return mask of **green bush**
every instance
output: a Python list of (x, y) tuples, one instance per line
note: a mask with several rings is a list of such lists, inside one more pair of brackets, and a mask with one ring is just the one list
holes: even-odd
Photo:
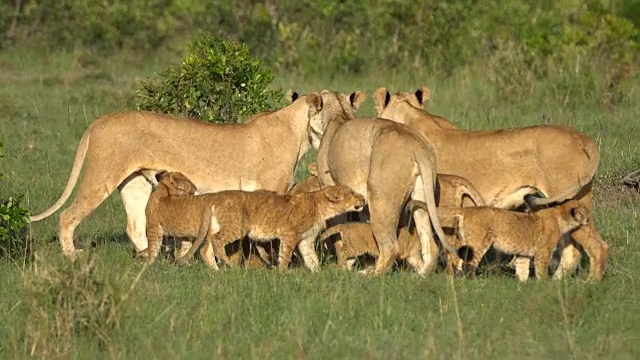
[[(22, 196), (16, 198), (10, 197), (4, 199), (0, 199), (0, 257), (17, 258), (25, 254), (27, 249), (26, 228), (28, 221), (29, 214), (27, 210), (21, 208), (20, 203)], [(1, 151), (4, 144), (0, 143), (0, 160), (3, 156)], [(4, 174), (0, 172), (0, 180)]]
[(214, 122), (232, 123), (240, 121), (241, 117), (272, 109), (281, 101), (283, 95), (281, 90), (271, 90), (267, 87), (273, 80), (273, 75), (260, 61), (250, 57), (248, 46), (234, 41), (226, 41), (222, 37), (206, 34), (200, 34), (194, 39), (180, 65), (174, 65), (156, 74), (149, 79), (141, 82), (136, 94), (136, 107), (140, 109), (189, 117)]

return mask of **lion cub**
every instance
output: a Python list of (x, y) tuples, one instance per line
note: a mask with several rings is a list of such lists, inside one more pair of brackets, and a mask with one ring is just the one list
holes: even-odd
[[(248, 236), (252, 240), (259, 242), (268, 242), (279, 237), (280, 243), (278, 258), (280, 268), (287, 269), (293, 250), (304, 240), (313, 241), (324, 227), (325, 221), (344, 212), (361, 210), (364, 205), (364, 198), (345, 186), (330, 186), (318, 191), (293, 195), (281, 195), (268, 191), (250, 191), (230, 190), (196, 196), (190, 195), (179, 197), (168, 196), (168, 191), (164, 190), (164, 200), (161, 207), (150, 201), (153, 211), (148, 212), (150, 219), (148, 227), (157, 231), (167, 231), (167, 226), (161, 221), (159, 225), (153, 218), (154, 211), (161, 214), (167, 213), (174, 214), (173, 222), (189, 222), (188, 226), (191, 234), (196, 236), (194, 244), (179, 261), (189, 260), (204, 241), (201, 254), (209, 266), (216, 268), (215, 260), (210, 258), (211, 250), (215, 256), (228, 263), (224, 249), (226, 245)], [(176, 180), (174, 178), (185, 176), (178, 173), (169, 173), (158, 185), (156, 192), (161, 192)], [(309, 246), (306, 252), (301, 250), (306, 265), (313, 270), (317, 270), (317, 257), (307, 253), (314, 250)], [(156, 249), (152, 244), (157, 237), (152, 230), (149, 240), (150, 258)], [(166, 217), (154, 216), (166, 221)], [(184, 219), (184, 214), (188, 214), (188, 219)]]
[[(378, 256), (378, 249), (369, 223), (361, 222), (350, 222), (330, 227), (322, 235), (322, 241), (326, 241), (330, 237), (336, 234), (340, 234), (340, 239), (335, 242), (337, 261), (339, 266), (346, 269), (351, 269), (357, 257), (367, 254), (374, 257)], [(437, 174), (438, 188), (438, 200), (439, 206), (454, 207), (463, 207), (467, 198), (471, 200), (474, 205), (479, 206), (485, 205), (482, 197), (470, 181), (462, 177), (449, 174)], [(398, 259), (406, 260), (417, 272), (422, 265), (420, 241), (415, 231), (411, 232), (407, 226), (401, 226), (398, 236), (398, 243), (400, 250)], [(447, 271), (453, 272), (451, 261), (449, 261)], [(402, 223), (408, 224), (410, 219), (402, 219)], [(409, 208), (409, 216), (413, 211)], [(452, 236), (446, 236), (452, 241)]]
[[(321, 241), (325, 241), (330, 237), (336, 234), (340, 234), (340, 240), (335, 241), (335, 246), (338, 266), (347, 270), (352, 269), (357, 257), (367, 254), (377, 258), (379, 255), (377, 244), (369, 223), (359, 222), (350, 222), (333, 226), (325, 231), (322, 235)], [(416, 234), (410, 234), (407, 227), (403, 227), (400, 231), (397, 239), (400, 251), (399, 250), (398, 260), (405, 260), (418, 272), (422, 266), (421, 249), (421, 245)]]
[[(482, 258), (491, 246), (504, 253), (534, 258), (534, 263), (537, 279), (545, 279), (548, 275), (548, 266), (554, 250), (562, 236), (588, 224), (591, 213), (586, 207), (576, 200), (571, 200), (556, 206), (529, 213), (525, 213), (490, 207), (444, 208), (438, 208), (440, 217), (453, 219), (459, 241), (455, 246), (459, 248), (466, 247), (467, 251), (466, 261), (469, 266), (470, 277), (475, 276), (475, 271)], [(415, 202), (408, 206), (424, 206)]]

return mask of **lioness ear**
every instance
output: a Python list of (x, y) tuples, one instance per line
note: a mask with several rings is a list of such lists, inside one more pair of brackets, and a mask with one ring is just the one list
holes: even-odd
[(327, 199), (331, 202), (338, 202), (343, 200), (343, 194), (340, 192), (338, 190), (335, 186), (331, 187), (326, 188), (325, 195)]
[(291, 104), (292, 103), (299, 98), (299, 94), (291, 89), (290, 89), (287, 91), (286, 98), (290, 100)]
[(313, 92), (308, 94), (307, 93), (306, 98), (307, 104), (314, 108), (317, 112), (321, 111), (323, 106), (323, 102), (321, 97), (317, 92)]
[(349, 101), (351, 105), (354, 109), (358, 109), (360, 105), (364, 102), (366, 98), (366, 94), (362, 91), (359, 90), (349, 95)]
[(429, 100), (430, 98), (430, 90), (428, 87), (424, 86), (423, 87), (417, 90), (416, 89), (415, 95), (418, 101), (421, 106), (424, 106), (424, 102)]
[(161, 182), (164, 177), (169, 174), (169, 172), (165, 170), (162, 170), (157, 173), (156, 173), (155, 177), (157, 182)]
[(308, 166), (308, 170), (312, 176), (318, 176), (318, 172), (317, 163), (309, 163)]
[(374, 100), (375, 106), (377, 113), (378, 116), (381, 115), (384, 110), (388, 104), (390, 100), (390, 95), (386, 88), (382, 87), (379, 87), (374, 93)]

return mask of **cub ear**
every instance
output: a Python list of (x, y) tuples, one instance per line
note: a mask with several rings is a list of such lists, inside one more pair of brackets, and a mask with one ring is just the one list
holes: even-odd
[(362, 103), (366, 100), (366, 96), (365, 92), (359, 90), (349, 95), (349, 101), (351, 105), (354, 109), (358, 109)]
[(387, 106), (390, 100), (390, 95), (386, 88), (382, 87), (380, 87), (375, 91), (374, 96), (374, 100), (375, 106), (377, 113), (378, 117), (382, 113)]
[(291, 89), (289, 89), (286, 94), (286, 98), (290, 100), (291, 104), (292, 103), (299, 98), (299, 94)]
[(331, 202), (335, 202), (334, 203), (342, 201), (344, 197), (343, 196), (342, 192), (340, 192), (338, 187), (332, 186), (327, 188), (326, 187), (325, 194), (326, 198)]
[(157, 182), (161, 182), (164, 177), (169, 174), (169, 172), (165, 170), (160, 170), (162, 171), (157, 172), (155, 176), (155, 178)]
[(424, 86), (423, 87), (417, 90), (416, 90), (415, 94), (416, 98), (421, 106), (424, 106), (424, 102), (428, 101), (430, 98), (430, 90), (428, 87)]
[(588, 222), (589, 217), (587, 209), (583, 206), (582, 205), (578, 205), (572, 208), (570, 213), (572, 218), (577, 222), (581, 224), (586, 225)]
[(323, 106), (323, 102), (321, 96), (316, 92), (312, 92), (308, 94), (307, 93), (306, 98), (307, 104), (316, 110), (316, 112), (320, 112), (322, 110)]
[(309, 163), (308, 166), (308, 170), (312, 176), (318, 176), (318, 170), (317, 163)]

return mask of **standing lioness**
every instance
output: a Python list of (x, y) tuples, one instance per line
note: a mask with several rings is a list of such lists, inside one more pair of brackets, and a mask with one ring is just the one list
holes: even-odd
[(368, 202), (371, 226), (380, 253), (374, 270), (378, 274), (386, 272), (396, 259), (399, 253), (396, 233), (402, 208), (409, 197), (427, 203), (429, 210), (425, 213), (417, 210), (413, 215), (421, 243), (424, 266), (419, 273), (423, 273), (433, 268), (436, 248), (433, 238), (431, 225), (444, 247), (454, 254), (456, 250), (452, 248), (445, 237), (437, 217), (434, 196), (434, 190), (436, 178), (435, 157), (432, 147), (428, 140), (412, 131), (407, 126), (383, 119), (354, 118), (351, 109), (356, 108), (364, 99), (364, 93), (348, 96), (328, 91), (321, 91), (323, 101), (322, 110), (311, 116), (327, 126), (319, 148), (317, 160), (318, 171), (321, 182), (326, 185), (340, 184), (348, 186), (364, 196)]
[(63, 252), (70, 257), (74, 255), (73, 233), (77, 225), (106, 199), (115, 190), (119, 188), (127, 215), (127, 234), (139, 252), (147, 247), (145, 208), (155, 180), (154, 175), (162, 169), (182, 172), (196, 185), (200, 193), (232, 189), (254, 190), (263, 189), (285, 193), (291, 184), (297, 163), (311, 145), (317, 144), (324, 130), (323, 123), (310, 122), (309, 115), (320, 110), (322, 100), (316, 92), (297, 97), (291, 104), (281, 109), (256, 116), (248, 124), (216, 124), (144, 111), (123, 111), (102, 116), (90, 125), (81, 138), (68, 182), (61, 197), (48, 209), (42, 213), (31, 217), (32, 222), (44, 219), (59, 209), (71, 195), (84, 164), (84, 174), (73, 202), (60, 216), (59, 237)]

